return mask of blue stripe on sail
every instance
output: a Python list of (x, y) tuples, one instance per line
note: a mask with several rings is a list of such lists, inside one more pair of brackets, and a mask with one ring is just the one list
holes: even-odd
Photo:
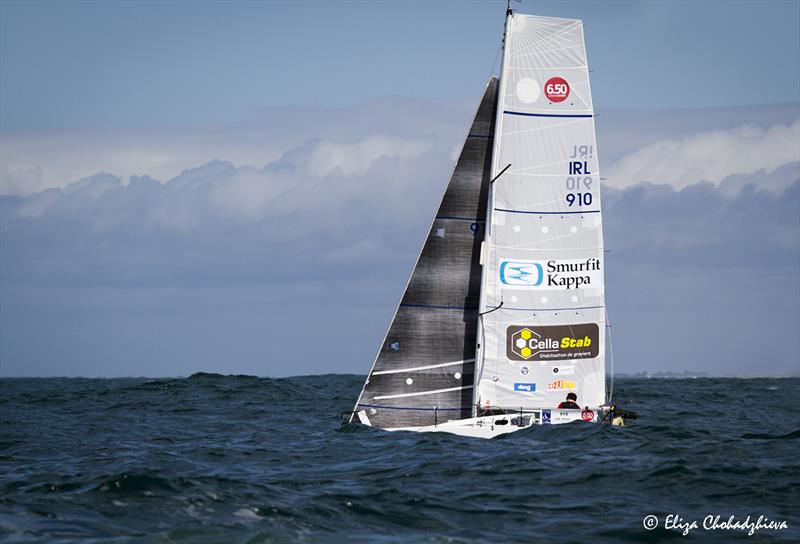
[(359, 403), (357, 406), (369, 408), (376, 408), (394, 410), (405, 410), (428, 411), (471, 411), (471, 406), (463, 408), (426, 408), (404, 407), (396, 407), (379, 405), (363, 404)]
[(400, 304), (400, 307), (407, 307), (428, 308), (435, 309), (458, 310), (477, 310), (477, 307), (470, 307), (448, 306), (425, 305), (421, 304)]
[(561, 311), (576, 310), (595, 309), (599, 309), (605, 307), (603, 306), (575, 307), (569, 308), (544, 308), (540, 309), (532, 308), (515, 308), (503, 306), (503, 310), (524, 311), (545, 311), (543, 312), (552, 311)]
[(485, 220), (481, 220), (469, 218), (462, 217), (444, 216), (438, 216), (434, 219), (442, 220), (465, 221), (475, 223), (485, 223)]
[(569, 211), (554, 212), (540, 211), (531, 211), (515, 210), (499, 208), (494, 208), (494, 211), (498, 211), (510, 213), (526, 214), (551, 215), (579, 214), (600, 213), (600, 210)]
[(593, 114), (547, 114), (533, 113), (519, 112), (504, 110), (504, 114), (514, 115), (521, 116), (540, 117), (555, 118), (589, 118), (593, 117)]

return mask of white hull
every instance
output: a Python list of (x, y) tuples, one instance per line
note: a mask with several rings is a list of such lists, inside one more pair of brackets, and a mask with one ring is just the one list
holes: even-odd
[[(427, 426), (390, 428), (384, 429), (389, 431), (442, 432), (471, 437), (482, 438), (491, 438), (539, 425), (562, 424), (576, 422), (596, 423), (602, 421), (608, 409), (602, 406), (601, 408), (584, 410), (546, 409), (535, 410), (519, 414), (503, 414), (448, 421), (440, 424)], [(366, 425), (371, 425), (365, 411), (359, 411), (355, 414), (359, 422)]]

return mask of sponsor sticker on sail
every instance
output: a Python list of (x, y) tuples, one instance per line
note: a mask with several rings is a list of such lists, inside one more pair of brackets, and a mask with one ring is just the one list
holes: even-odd
[(547, 389), (550, 391), (569, 390), (573, 390), (577, 388), (576, 382), (568, 380), (561, 379), (555, 381), (548, 384)]
[(557, 103), (566, 100), (570, 93), (570, 87), (568, 82), (562, 77), (553, 77), (548, 79), (544, 86), (545, 95), (549, 101)]
[(505, 288), (520, 289), (563, 290), (602, 287), (602, 273), (601, 260), (596, 257), (586, 259), (558, 259), (543, 261), (521, 260), (501, 260), (499, 266), (499, 281)]
[(584, 324), (544, 326), (511, 325), (506, 330), (506, 354), (509, 359), (515, 361), (540, 361), (580, 359), (597, 357), (599, 350), (599, 327), (595, 322)]

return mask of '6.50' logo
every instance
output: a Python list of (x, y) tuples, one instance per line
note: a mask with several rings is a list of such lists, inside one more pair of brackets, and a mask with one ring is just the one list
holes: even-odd
[(570, 87), (568, 83), (564, 78), (558, 77), (551, 77), (545, 84), (544, 89), (547, 99), (551, 102), (562, 102), (567, 99), (570, 93)]

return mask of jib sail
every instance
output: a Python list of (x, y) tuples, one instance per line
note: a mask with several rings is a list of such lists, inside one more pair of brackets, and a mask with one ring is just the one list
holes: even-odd
[(497, 80), (493, 77), (488, 84), (439, 208), (404, 293), (355, 408), (365, 414), (371, 425), (384, 428), (431, 425), (453, 419), (471, 417), (474, 385), (475, 350), (481, 275), (480, 248), (484, 237), (496, 102)]

